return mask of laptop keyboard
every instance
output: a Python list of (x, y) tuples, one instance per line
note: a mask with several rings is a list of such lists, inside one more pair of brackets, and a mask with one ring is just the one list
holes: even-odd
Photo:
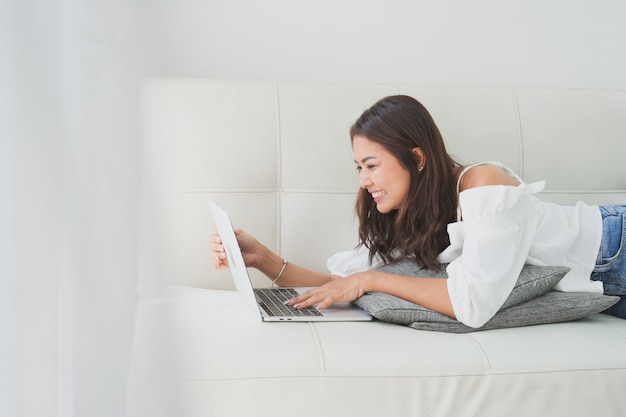
[(289, 306), (285, 306), (284, 302), (299, 295), (299, 293), (293, 289), (289, 288), (255, 288), (254, 290), (257, 300), (266, 313), (271, 316), (322, 316), (323, 314), (313, 307), (298, 309)]

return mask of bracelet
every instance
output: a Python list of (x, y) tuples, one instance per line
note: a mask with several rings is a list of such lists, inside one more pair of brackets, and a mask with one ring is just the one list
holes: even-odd
[(286, 267), (288, 262), (286, 261), (288, 260), (283, 259), (283, 264), (281, 269), (279, 273), (275, 279), (271, 282), (271, 286), (274, 287), (276, 282), (279, 280), (285, 270)]

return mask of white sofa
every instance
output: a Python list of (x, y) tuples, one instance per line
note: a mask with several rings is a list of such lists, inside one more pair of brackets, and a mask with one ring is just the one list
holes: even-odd
[[(363, 323), (261, 323), (233, 290), (229, 272), (212, 270), (207, 243), (213, 227), (205, 197), (211, 196), (230, 212), (236, 226), (246, 229), (291, 262), (324, 271), (330, 254), (356, 246), (356, 231), (353, 204), (358, 185), (347, 130), (360, 113), (384, 95), (410, 94), (425, 104), (439, 125), (450, 152), (465, 163), (498, 159), (530, 181), (545, 179), (548, 183), (542, 199), (570, 204), (580, 199), (592, 203), (626, 202), (626, 94), (622, 91), (439, 87), (400, 85), (261, 83), (195, 79), (147, 79), (142, 92), (143, 135), (142, 150), (148, 181), (144, 198), (139, 291), (133, 359), (128, 389), (128, 415), (133, 417), (266, 416), (569, 416), (622, 416), (626, 414), (626, 321), (599, 314), (574, 322), (458, 334), (421, 331), (378, 321)], [(268, 286), (270, 281), (251, 270), (255, 285)]]

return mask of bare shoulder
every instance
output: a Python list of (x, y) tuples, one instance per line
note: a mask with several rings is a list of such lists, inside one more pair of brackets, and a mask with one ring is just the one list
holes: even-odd
[(465, 173), (461, 181), (460, 188), (461, 191), (481, 186), (498, 185), (506, 185), (515, 186), (519, 185), (519, 181), (502, 168), (495, 165), (486, 164), (484, 165), (479, 165), (472, 168)]

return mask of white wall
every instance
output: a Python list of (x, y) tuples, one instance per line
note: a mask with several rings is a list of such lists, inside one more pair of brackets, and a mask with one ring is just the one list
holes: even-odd
[(250, 0), (151, 0), (143, 3), (144, 74), (148, 76), (181, 76), (282, 81), (380, 82), (493, 86), (608, 88), (626, 89), (626, 53), (626, 2), (615, 0), (385, 0), (319, 0), (315, 1), (273, 0), (258, 1)]

